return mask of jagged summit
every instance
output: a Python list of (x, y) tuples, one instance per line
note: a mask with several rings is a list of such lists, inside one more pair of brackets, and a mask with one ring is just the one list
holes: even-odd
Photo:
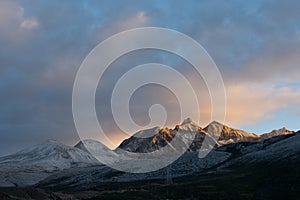
[(224, 126), (226, 125), (218, 121), (213, 121), (208, 125), (217, 125)]
[(213, 127), (223, 129), (233, 129), (238, 130), (236, 129), (231, 127), (225, 124), (225, 122), (222, 123), (218, 121), (213, 120), (215, 121), (213, 121), (207, 125), (207, 126), (203, 129), (206, 130), (210, 127)]
[(190, 118), (186, 118), (181, 124), (181, 125), (190, 124), (195, 124), (195, 122)]
[[(205, 131), (190, 118), (186, 118), (180, 125), (176, 125), (174, 129), (164, 128), (160, 128), (156, 127), (152, 129), (148, 129), (137, 133), (133, 136), (125, 140), (120, 144), (119, 148), (127, 151), (143, 153), (152, 152), (158, 149), (167, 145), (177, 136), (181, 142), (182, 140), (183, 146), (190, 147), (188, 151), (195, 151), (200, 148), (203, 141), (207, 134)], [(144, 136), (148, 135), (148, 137), (137, 137), (135, 136)], [(212, 142), (209, 144), (214, 144), (217, 142)]]
[(93, 139), (85, 139), (80, 141), (75, 145), (73, 146), (75, 147), (85, 151), (88, 151), (85, 146), (88, 146), (86, 145), (91, 146), (100, 145), (101, 143), (101, 145), (103, 144), (98, 141)]
[(153, 136), (153, 132), (154, 133), (160, 132), (159, 131), (161, 128), (157, 126), (158, 127), (154, 127), (152, 128), (139, 131), (132, 135), (135, 137), (144, 138), (145, 138)]
[(114, 158), (118, 157), (117, 156), (117, 154), (106, 146), (97, 140), (91, 139), (85, 139), (76, 144), (74, 147), (79, 149), (89, 154), (90, 154), (96, 159), (101, 162), (110, 163), (115, 162)]
[(184, 131), (182, 132), (190, 131), (188, 132), (193, 132), (195, 133), (199, 131), (202, 131), (202, 128), (190, 118), (188, 118), (184, 120), (180, 125), (176, 125), (174, 129), (175, 130), (180, 132)]
[(271, 132), (263, 134), (261, 136), (262, 139), (267, 139), (275, 136), (286, 135), (293, 134), (296, 132), (288, 130), (287, 128), (283, 127), (283, 128), (276, 130), (272, 130)]
[(92, 139), (82, 139), (84, 140), (80, 140), (75, 146), (76, 146), (81, 143), (86, 142), (92, 143), (95, 142), (100, 142), (98, 140)]
[(242, 130), (235, 129), (216, 121), (214, 121), (204, 128), (204, 132), (205, 131), (210, 135), (215, 138), (218, 138), (218, 142), (221, 144), (226, 144), (240, 142), (252, 142), (256, 141), (261, 137), (255, 134), (246, 132)]
[[(134, 136), (129, 138), (122, 142), (119, 147), (125, 150), (133, 152), (149, 152), (154, 151), (170, 143), (177, 134), (186, 144), (191, 144), (192, 150), (194, 151), (199, 149), (205, 137), (209, 137), (213, 140), (219, 145), (223, 145), (232, 143), (243, 142), (255, 142), (263, 139), (262, 137), (253, 133), (249, 133), (242, 130), (232, 128), (217, 121), (214, 121), (204, 128), (203, 129), (198, 125), (190, 118), (186, 118), (180, 125), (176, 125), (174, 129), (156, 127), (151, 129), (144, 130), (137, 132)], [(287, 130), (284, 129), (279, 132), (284, 132)]]

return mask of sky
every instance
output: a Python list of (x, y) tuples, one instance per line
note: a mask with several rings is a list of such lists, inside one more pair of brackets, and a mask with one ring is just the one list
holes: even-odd
[[(175, 29), (193, 38), (203, 46), (213, 59), (218, 67), (224, 80), (227, 98), (226, 124), (241, 129), (259, 134), (283, 127), (293, 130), (300, 130), (300, 77), (300, 1), (265, 0), (241, 1), (235, 0), (223, 1), (219, 0), (155, 1), (139, 1), (116, 0), (112, 1), (34, 0), (1, 0), (0, 5), (0, 155), (8, 154), (48, 139), (54, 139), (69, 145), (75, 144), (79, 139), (72, 117), (72, 89), (77, 71), (84, 59), (95, 46), (113, 34), (132, 28), (154, 26)], [(194, 74), (191, 66), (183, 60), (169, 53), (152, 50), (140, 50), (121, 57), (112, 64), (106, 72), (104, 80), (100, 80), (96, 96), (96, 107), (98, 119), (116, 146), (129, 135), (120, 132), (113, 120), (110, 108), (111, 91), (119, 77), (135, 65), (151, 62), (156, 62), (170, 65), (183, 74), (196, 86), (202, 109), (201, 127), (209, 124), (209, 97), (202, 79)], [(165, 106), (168, 114), (167, 127), (180, 123), (176, 96), (165, 88), (154, 85), (148, 85), (135, 92), (130, 103), (132, 116), (137, 123), (143, 125), (149, 121), (148, 110), (151, 105), (159, 103)]]

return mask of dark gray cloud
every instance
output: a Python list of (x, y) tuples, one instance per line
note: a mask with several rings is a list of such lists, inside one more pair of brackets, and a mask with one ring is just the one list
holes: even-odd
[[(224, 78), (226, 84), (230, 85), (235, 83), (246, 84), (258, 83), (276, 85), (282, 82), (298, 82), (300, 43), (300, 2), (291, 0), (285, 1), (239, 1), (235, 0), (225, 1), (120, 1), (41, 1), (5, 0), (0, 2), (0, 155), (4, 154), (46, 139), (56, 139), (71, 144), (78, 140), (72, 119), (71, 100), (73, 81), (81, 62), (92, 48), (104, 39), (115, 33), (130, 28), (146, 26), (158, 26), (175, 29), (192, 37), (205, 47), (217, 64)], [(110, 95), (113, 85), (120, 75), (134, 65), (145, 63), (152, 61), (171, 65), (188, 76), (192, 76), (192, 71), (186, 62), (166, 53), (145, 51), (140, 53), (135, 53), (119, 60), (107, 73), (107, 78), (103, 80), (103, 86), (99, 88), (97, 99), (97, 110), (106, 114), (99, 116), (109, 131), (117, 130), (111, 119), (109, 104)], [(142, 122), (148, 120), (148, 116), (144, 114), (147, 107), (152, 103), (147, 96), (137, 93), (133, 108), (134, 116)], [(164, 103), (164, 99), (170, 99), (172, 95), (167, 93), (162, 94), (161, 89), (149, 88), (151, 94), (155, 92), (160, 94), (157, 103)], [(174, 112), (174, 105), (169, 104), (170, 113)], [(145, 102), (147, 106), (143, 107), (141, 102)]]

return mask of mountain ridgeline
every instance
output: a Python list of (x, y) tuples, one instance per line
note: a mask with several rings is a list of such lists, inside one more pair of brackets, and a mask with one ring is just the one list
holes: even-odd
[[(232, 128), (217, 122), (213, 122), (203, 128), (198, 125), (190, 119), (186, 119), (181, 124), (174, 127), (173, 129), (156, 127), (151, 129), (139, 131), (129, 138), (123, 141), (116, 150), (111, 150), (101, 143), (95, 140), (84, 140), (73, 146), (68, 146), (55, 141), (48, 141), (7, 156), (0, 157), (0, 186), (5, 187), (31, 186), (34, 185), (39, 188), (46, 188), (52, 190), (84, 190), (97, 187), (106, 183), (143, 181), (148, 180), (161, 180), (170, 177), (184, 177), (195, 174), (200, 174), (204, 175), (211, 174), (236, 173), (236, 171), (258, 169), (267, 164), (272, 163), (276, 163), (276, 167), (280, 167), (289, 165), (300, 164), (300, 132), (290, 131), (284, 128), (259, 135)], [(118, 156), (122, 156), (120, 149), (130, 152), (137, 153), (145, 153), (155, 151), (167, 145), (172, 145), (172, 141), (175, 137), (179, 139), (185, 147), (186, 152), (177, 160), (168, 167), (153, 172), (137, 174), (132, 174), (118, 171), (100, 163), (97, 159), (105, 154), (106, 159), (105, 163), (119, 163)], [(199, 152), (207, 149), (213, 150), (205, 157), (199, 158)]]
[[(225, 125), (215, 121), (211, 123), (204, 128), (202, 128), (194, 122), (189, 118), (184, 120), (182, 124), (177, 126), (173, 129), (156, 127), (152, 129), (144, 130), (140, 131), (136, 133), (131, 137), (125, 140), (117, 147), (130, 152), (143, 153), (152, 152), (164, 146), (169, 144), (176, 135), (178, 137), (187, 144), (189, 153), (195, 151), (202, 149), (209, 148), (209, 147), (202, 146), (204, 140), (206, 136), (210, 141), (205, 143), (204, 145), (210, 144), (216, 147), (221, 146), (226, 144), (242, 142), (256, 142), (264, 140), (274, 136), (290, 134), (295, 133), (286, 129), (273, 130), (272, 132), (261, 135), (257, 135), (253, 133), (249, 133), (242, 130), (231, 128)], [(191, 133), (191, 137), (187, 137), (187, 132)]]

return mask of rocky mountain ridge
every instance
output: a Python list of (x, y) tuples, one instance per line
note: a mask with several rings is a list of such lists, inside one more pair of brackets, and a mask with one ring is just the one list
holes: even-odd
[[(234, 129), (217, 122), (213, 122), (203, 129), (190, 119), (186, 119), (181, 124), (174, 127), (174, 129), (156, 127), (152, 129), (140, 131), (121, 143), (119, 148), (130, 152), (139, 153), (152, 152), (164, 146), (172, 143), (172, 139), (177, 135), (180, 140), (184, 148), (187, 149), (186, 154), (176, 161), (172, 166), (174, 176), (180, 176), (211, 168), (226, 161), (234, 155), (238, 157), (247, 153), (258, 151), (262, 151), (264, 147), (279, 141), (284, 140), (289, 137), (296, 138), (299, 137), (292, 137), (300, 134), (283, 128), (260, 136), (240, 130)], [(106, 158), (105, 163), (113, 163), (118, 162), (116, 155), (120, 156), (118, 149), (112, 151), (96, 140), (84, 140), (72, 147), (53, 141), (49, 141), (26, 149), (11, 155), (0, 158), (0, 186), (23, 186), (32, 185), (49, 177), (72, 172), (81, 172), (85, 170), (97, 171), (100, 174), (106, 173), (109, 174), (117, 172), (101, 164), (98, 160), (104, 153)], [(199, 159), (198, 152), (213, 148), (215, 149), (204, 159)], [(144, 175), (147, 177), (159, 177), (166, 172), (164, 170)], [(125, 174), (122, 178), (109, 175), (109, 177), (119, 178), (121, 180), (132, 180), (136, 176)], [(203, 142), (205, 138), (208, 138), (206, 143)], [(219, 138), (215, 139), (217, 134), (219, 134)], [(296, 139), (294, 143), (299, 142)], [(139, 178), (143, 178), (142, 174)]]

